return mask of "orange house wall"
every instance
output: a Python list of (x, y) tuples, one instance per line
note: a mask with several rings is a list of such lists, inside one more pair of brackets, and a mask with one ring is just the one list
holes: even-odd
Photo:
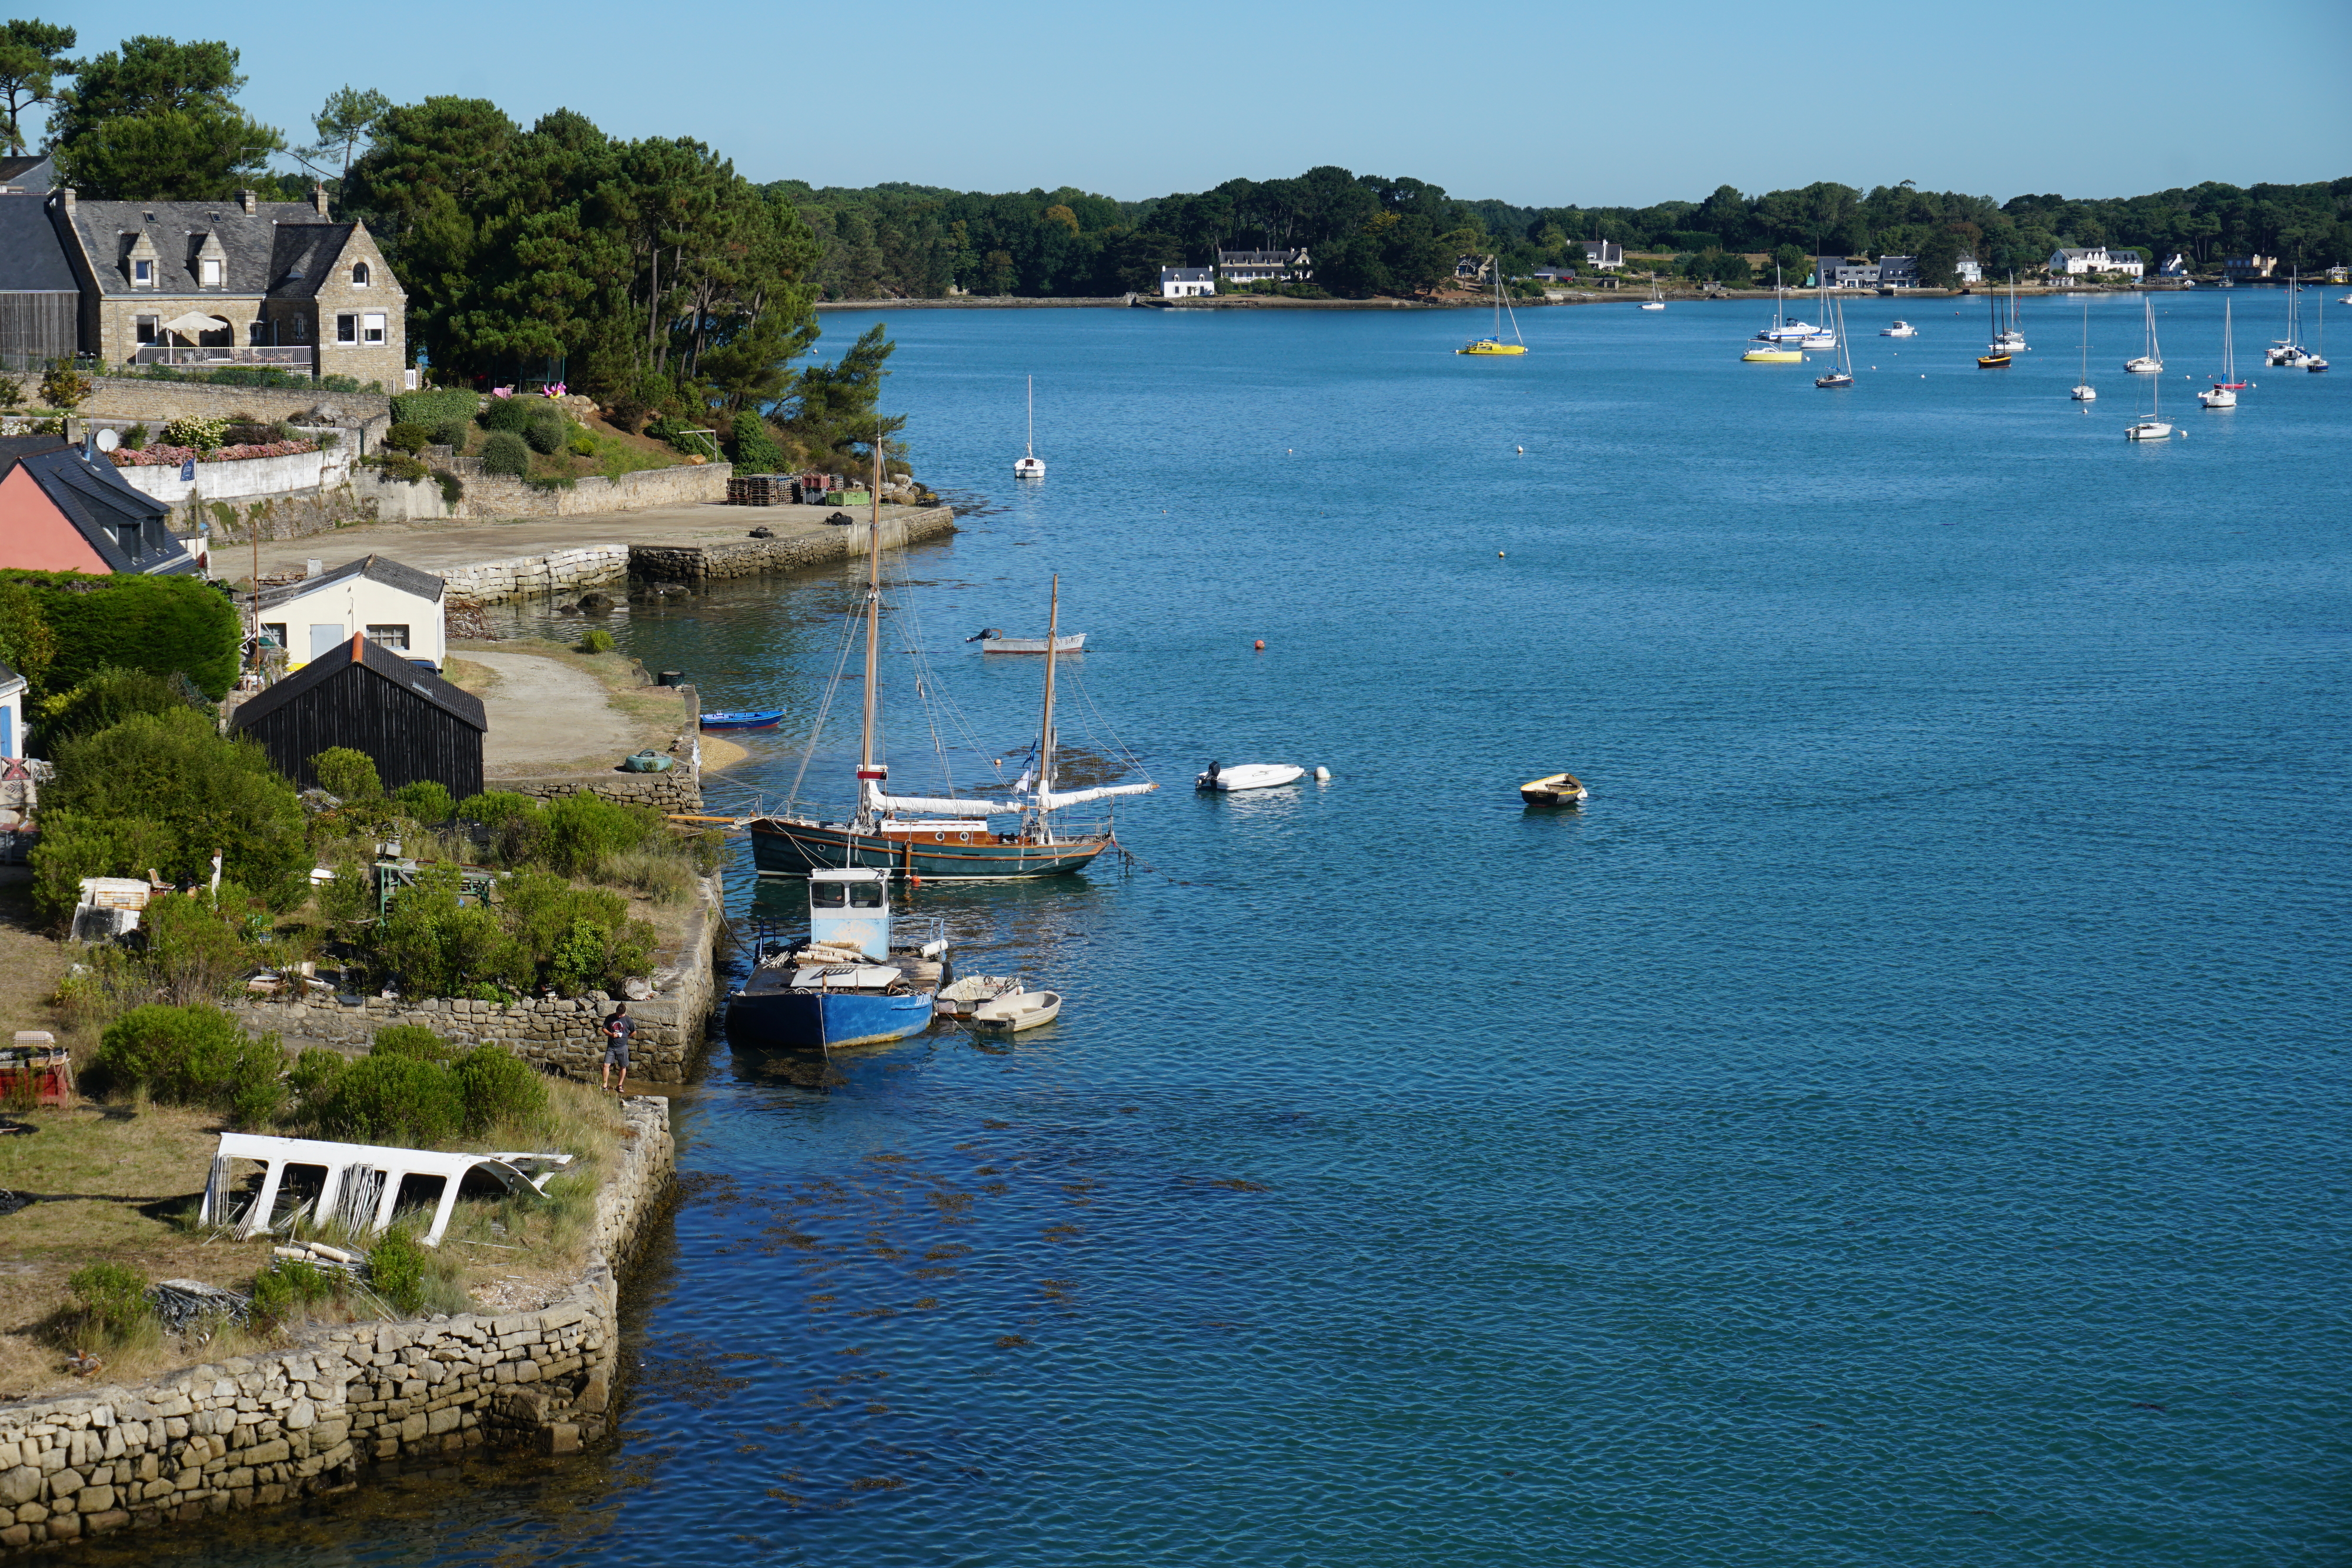
[(64, 516), (23, 467), (18, 465), (0, 480), (0, 568), (18, 570), (67, 570), (110, 575), (111, 570), (68, 517)]

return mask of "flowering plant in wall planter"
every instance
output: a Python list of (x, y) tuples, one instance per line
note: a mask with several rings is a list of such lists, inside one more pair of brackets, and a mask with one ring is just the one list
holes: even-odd
[(299, 440), (287, 442), (223, 445), (208, 450), (181, 445), (157, 444), (139, 449), (120, 448), (106, 455), (118, 468), (139, 466), (177, 466), (190, 460), (208, 464), (299, 455), (320, 450), (316, 441)]

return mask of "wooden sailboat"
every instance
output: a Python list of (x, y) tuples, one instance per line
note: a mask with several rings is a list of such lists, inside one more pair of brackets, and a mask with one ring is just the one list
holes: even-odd
[(2003, 335), (2000, 329), (1998, 298), (1997, 293), (1989, 293), (1987, 297), (1989, 312), (1990, 341), (1986, 353), (1978, 357), (1977, 362), (1980, 368), (2009, 368), (2012, 362), (2012, 354), (2001, 345)]
[(1501, 259), (1498, 254), (1493, 263), (1495, 273), (1495, 328), (1490, 336), (1474, 341), (1456, 350), (1456, 354), (1475, 356), (1507, 356), (1525, 355), (1528, 351), (1517, 326), (1515, 310), (1510, 312), (1513, 342), (1502, 341), (1503, 319), (1507, 307), (1504, 295)]
[[(1045, 656), (1044, 710), (1035, 759), (1005, 800), (894, 796), (887, 791), (888, 767), (877, 760), (880, 582), (878, 503), (872, 517), (865, 614), (864, 702), (857, 779), (857, 806), (848, 821), (830, 822), (795, 816), (763, 815), (748, 822), (756, 870), (762, 875), (802, 876), (835, 866), (895, 870), (911, 877), (958, 880), (1029, 878), (1076, 872), (1113, 842), (1108, 821), (1092, 830), (1068, 834), (1057, 829), (1053, 813), (1075, 805), (1157, 789), (1156, 783), (1125, 784), (1061, 791), (1054, 789), (1055, 671), (1058, 633), (1058, 576), (1054, 580)], [(1014, 813), (1020, 818), (1013, 831), (993, 831), (987, 819)]]
[(1045, 465), (1043, 460), (1035, 456), (1034, 449), (1034, 375), (1027, 378), (1027, 439), (1024, 447), (1024, 456), (1014, 463), (1014, 472), (1017, 478), (1044, 478), (1045, 472)]

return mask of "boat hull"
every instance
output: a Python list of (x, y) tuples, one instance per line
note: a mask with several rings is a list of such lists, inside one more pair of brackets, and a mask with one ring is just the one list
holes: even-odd
[(976, 825), (970, 842), (951, 835), (924, 840), (856, 832), (843, 827), (762, 818), (748, 824), (755, 867), (761, 876), (805, 876), (812, 870), (855, 868), (890, 870), (914, 877), (956, 880), (1024, 879), (1076, 873), (1110, 844), (1109, 835), (1076, 837), (1052, 843), (1005, 843)]
[(777, 727), (782, 716), (782, 710), (753, 710), (750, 711), (719, 711), (701, 715), (699, 725), (703, 730), (728, 730), (769, 728)]
[(933, 992), (925, 991), (904, 995), (838, 991), (824, 992), (780, 987), (743, 990), (730, 999), (726, 1021), (730, 1043), (739, 1046), (818, 1050), (887, 1042), (918, 1034), (929, 1026), (934, 1017)]
[(1525, 346), (1487, 341), (1470, 344), (1455, 351), (1459, 355), (1487, 357), (1494, 356), (1515, 356), (1527, 354)]
[(1530, 781), (1521, 786), (1519, 791), (1525, 804), (1537, 807), (1575, 807), (1588, 799), (1588, 790), (1573, 775), (1562, 773)]
[[(978, 640), (980, 651), (985, 653), (1015, 653), (1042, 654), (1048, 652), (1048, 640), (1044, 638), (982, 638)], [(1061, 635), (1052, 640), (1052, 651), (1058, 654), (1083, 652), (1087, 632)]]

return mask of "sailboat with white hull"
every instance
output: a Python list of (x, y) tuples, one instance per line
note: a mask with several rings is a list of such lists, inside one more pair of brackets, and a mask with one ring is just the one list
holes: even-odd
[[(1058, 578), (1055, 578), (1045, 661), (1044, 713), (1034, 759), (1004, 800), (898, 796), (887, 791), (888, 768), (877, 758), (880, 589), (877, 505), (869, 542), (869, 577), (865, 605), (865, 688), (856, 810), (847, 821), (829, 821), (794, 816), (763, 815), (747, 822), (756, 870), (762, 876), (803, 876), (834, 868), (868, 868), (943, 880), (1024, 879), (1079, 871), (1114, 841), (1107, 822), (1095, 831), (1067, 833), (1058, 830), (1053, 814), (1068, 807), (1157, 789), (1150, 782), (1056, 790), (1054, 776), (1057, 734), (1055, 718), (1056, 647), (1058, 643)], [(1019, 820), (1011, 831), (992, 831), (989, 818), (1016, 814)]]
[(1843, 322), (1842, 301), (1832, 302), (1831, 335), (1835, 338), (1837, 348), (1836, 363), (1829, 373), (1816, 379), (1815, 385), (1822, 389), (1850, 388), (1855, 384), (1850, 345)]
[(2231, 301), (2225, 299), (2224, 342), (2224, 365), (2222, 374), (2210, 389), (2198, 394), (2200, 404), (2209, 410), (2234, 408), (2237, 403), (2237, 392), (2243, 387), (2235, 378)]
[(1045, 474), (1045, 463), (1035, 455), (1034, 448), (1034, 375), (1027, 379), (1027, 438), (1024, 447), (1024, 456), (1015, 461), (1014, 473), (1017, 478), (1042, 479)]
[(2163, 372), (2164, 365), (2153, 319), (2152, 298), (2144, 297), (2146, 342), (2144, 355), (2126, 361), (2125, 369), (2129, 372), (2155, 374)]
[(2087, 365), (2088, 299), (2085, 296), (2083, 310), (2082, 360), (2079, 382), (2072, 389), (2070, 395), (2073, 400), (2081, 402), (2089, 402), (2096, 400), (2097, 392), (2088, 381)]

